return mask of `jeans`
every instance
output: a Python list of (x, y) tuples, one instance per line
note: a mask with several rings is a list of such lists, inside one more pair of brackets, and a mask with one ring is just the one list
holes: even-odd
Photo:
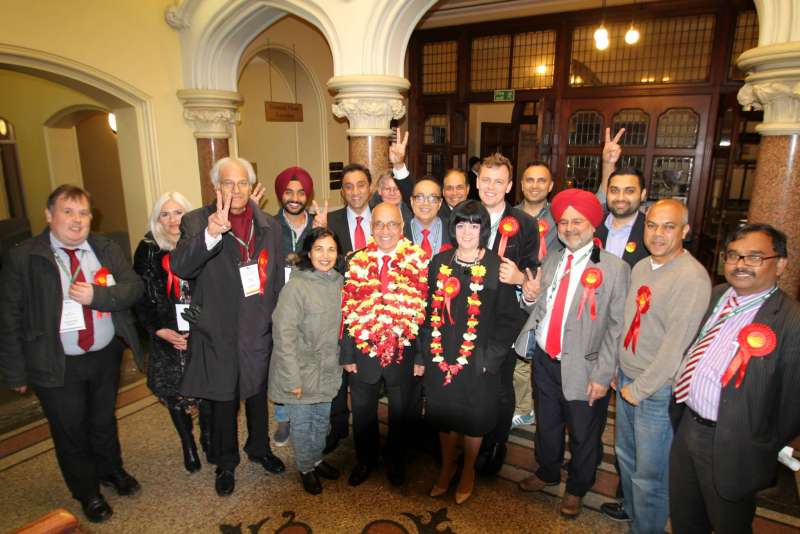
[(668, 411), (671, 394), (671, 385), (665, 385), (648, 398), (642, 400), (635, 407), (624, 400), (618, 391), (633, 381), (620, 370), (616, 409), (616, 452), (624, 498), (624, 509), (632, 521), (630, 532), (634, 534), (664, 533), (669, 513), (668, 485), (669, 475), (669, 456), (673, 433)]
[(283, 405), (287, 412), (291, 427), (290, 437), (295, 454), (295, 459), (298, 470), (302, 473), (310, 472), (322, 459), (322, 455), (325, 445), (331, 410), (331, 401), (311, 404), (289, 404)]
[(289, 417), (286, 406), (283, 404), (274, 403), (274, 414), (276, 422), (281, 423), (289, 421)]

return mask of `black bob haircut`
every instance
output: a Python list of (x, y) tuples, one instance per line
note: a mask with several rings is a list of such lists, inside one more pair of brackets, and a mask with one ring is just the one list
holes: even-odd
[(608, 186), (610, 187), (612, 179), (616, 176), (625, 175), (632, 175), (637, 177), (641, 191), (645, 189), (645, 179), (643, 173), (639, 169), (631, 167), (620, 168), (613, 171), (609, 177)]
[(331, 237), (334, 241), (336, 245), (337, 256), (334, 268), (339, 272), (343, 272), (344, 263), (340, 244), (338, 239), (332, 231), (322, 227), (311, 229), (304, 239), (299, 256), (299, 261), (297, 265), (298, 270), (313, 271), (314, 269), (309, 256), (311, 250), (316, 241), (325, 237)]
[(484, 248), (487, 246), (491, 231), (491, 223), (489, 214), (487, 210), (480, 201), (474, 200), (465, 200), (454, 207), (451, 215), (450, 213), (448, 230), (451, 242), (457, 248), (456, 231), (456, 225), (462, 222), (466, 222), (476, 224), (480, 224), (481, 230), (480, 229), (479, 247)]
[(786, 234), (771, 225), (763, 223), (750, 223), (731, 231), (726, 237), (724, 244), (725, 251), (731, 242), (739, 240), (752, 233), (762, 233), (767, 235), (771, 239), (773, 249), (778, 256), (782, 258), (788, 257), (787, 240)]

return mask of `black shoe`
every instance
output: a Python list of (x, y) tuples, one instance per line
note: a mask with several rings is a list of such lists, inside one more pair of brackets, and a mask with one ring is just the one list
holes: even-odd
[(353, 486), (357, 486), (363, 483), (370, 476), (372, 469), (369, 465), (363, 464), (358, 463), (353, 469), (349, 477), (348, 481), (349, 485)]
[(83, 512), (89, 521), (95, 523), (100, 523), (105, 521), (111, 517), (114, 512), (102, 495), (98, 495), (87, 499), (82, 499), (80, 500)]
[(626, 513), (622, 502), (608, 502), (601, 505), (600, 509), (603, 514), (613, 520), (621, 522), (630, 522), (631, 518)]
[(326, 442), (325, 447), (323, 450), (323, 455), (327, 455), (334, 451), (337, 447), (340, 440), (339, 436), (338, 436), (333, 433), (329, 433), (326, 437)]
[(129, 496), (134, 495), (140, 491), (141, 487), (137, 480), (123, 469), (121, 467), (120, 470), (100, 479), (100, 483), (106, 486), (113, 486), (120, 496)]
[(264, 469), (270, 473), (277, 474), (284, 472), (285, 466), (281, 460), (270, 451), (268, 451), (263, 457), (249, 457), (250, 461), (261, 464)]
[(340, 476), (340, 471), (324, 461), (321, 461), (314, 469), (315, 473), (320, 477), (330, 480), (337, 480)]
[(220, 496), (228, 496), (233, 493), (235, 486), (235, 479), (234, 472), (230, 470), (222, 470), (218, 469), (216, 474), (215, 487), (216, 493)]
[(392, 462), (387, 462), (386, 469), (387, 477), (391, 484), (396, 487), (402, 486), (405, 480), (405, 472), (404, 467), (402, 463)]
[(194, 473), (201, 469), (201, 464), (195, 444), (193, 442), (189, 445), (183, 444), (183, 454), (184, 466), (187, 472)]
[(316, 470), (312, 470), (307, 473), (301, 473), (301, 479), (304, 490), (308, 493), (313, 495), (317, 495), (321, 493), (323, 489), (319, 478), (317, 474)]

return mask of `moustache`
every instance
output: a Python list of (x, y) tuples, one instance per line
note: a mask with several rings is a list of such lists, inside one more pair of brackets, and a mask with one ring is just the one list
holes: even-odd
[(735, 269), (734, 270), (732, 274), (735, 275), (742, 275), (742, 274), (750, 276), (755, 276), (755, 273), (749, 270), (743, 269), (737, 269), (739, 268)]

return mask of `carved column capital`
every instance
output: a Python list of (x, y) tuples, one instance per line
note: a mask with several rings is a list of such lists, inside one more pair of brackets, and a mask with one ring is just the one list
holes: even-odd
[(331, 109), (335, 116), (348, 119), (350, 126), (346, 133), (351, 137), (368, 136), (391, 136), (390, 121), (405, 116), (406, 109), (401, 91), (406, 91), (411, 84), (404, 78), (389, 76), (352, 75), (335, 77), (328, 81), (328, 87), (337, 92)]
[(178, 97), (184, 105), (184, 119), (193, 126), (195, 138), (228, 138), (232, 136), (234, 126), (240, 120), (239, 107), (243, 101), (238, 92), (215, 90), (185, 89), (178, 91)]
[(738, 93), (738, 100), (745, 110), (764, 110), (764, 121), (755, 129), (763, 135), (790, 135), (800, 133), (800, 43), (781, 43), (749, 49), (739, 57), (738, 66), (748, 72), (744, 85)]

